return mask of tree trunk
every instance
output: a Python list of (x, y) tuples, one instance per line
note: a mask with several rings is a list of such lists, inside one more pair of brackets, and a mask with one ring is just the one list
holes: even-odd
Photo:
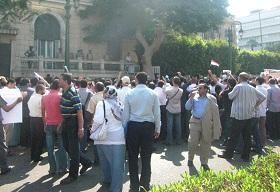
[(155, 79), (155, 75), (153, 71), (152, 62), (152, 57), (153, 53), (152, 51), (148, 49), (149, 50), (145, 50), (145, 52), (142, 58), (143, 71), (144, 71), (148, 74), (149, 78), (149, 79), (153, 80)]
[(164, 33), (161, 27), (160, 26), (156, 26), (155, 32), (155, 36), (152, 44), (150, 46), (147, 42), (145, 38), (140, 29), (137, 30), (136, 34), (136, 38), (139, 42), (144, 48), (144, 53), (142, 57), (142, 59), (143, 71), (144, 71), (148, 74), (149, 78), (150, 79), (154, 80), (155, 79), (155, 75), (153, 72), (152, 61), (152, 57), (155, 52), (159, 50), (160, 46), (162, 43), (164, 39)]

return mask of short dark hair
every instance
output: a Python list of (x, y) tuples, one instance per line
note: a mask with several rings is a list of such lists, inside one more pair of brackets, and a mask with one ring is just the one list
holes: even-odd
[(32, 87), (33, 87), (37, 85), (38, 79), (37, 78), (33, 78), (30, 80), (31, 86)]
[(236, 86), (236, 82), (237, 83), (235, 79), (228, 79), (228, 85), (229, 83), (230, 87), (232, 87), (232, 88)]
[(11, 78), (7, 80), (7, 84), (12, 83), (12, 84), (17, 82), (14, 80), (16, 79), (13, 79)]
[(105, 91), (104, 90), (104, 84), (102, 82), (98, 82), (95, 84), (95, 88), (97, 92)]
[(272, 85), (276, 84), (276, 82), (277, 82), (275, 78), (271, 78), (270, 80), (269, 78), (269, 84), (273, 84)]
[(256, 80), (260, 86), (261, 85), (265, 82), (265, 79), (262, 77), (257, 77)]
[(68, 73), (64, 73), (62, 74), (61, 75), (62, 79), (68, 83), (68, 85), (71, 85), (72, 79), (72, 74)]
[(60, 80), (56, 79), (51, 83), (50, 88), (52, 90), (58, 90), (59, 88), (59, 81)]
[(174, 76), (172, 80), (174, 84), (179, 85), (180, 85), (181, 81), (179, 77), (178, 76)]
[(37, 86), (36, 84), (35, 90), (37, 94), (38, 92), (45, 89), (45, 86), (43, 84), (39, 84)]
[(139, 84), (146, 84), (147, 82), (147, 73), (145, 72), (138, 72), (135, 77), (137, 79)]
[(22, 86), (26, 86), (30, 81), (30, 80), (26, 78), (22, 78), (24, 79), (21, 79), (20, 84)]
[(200, 83), (199, 85), (203, 86), (203, 88), (209, 90), (209, 88), (207, 84), (205, 83)]
[(83, 79), (80, 81), (80, 86), (81, 88), (85, 88), (89, 85), (88, 84), (87, 80)]
[(104, 83), (104, 87), (106, 87), (112, 85), (112, 81), (110, 80), (106, 80)]

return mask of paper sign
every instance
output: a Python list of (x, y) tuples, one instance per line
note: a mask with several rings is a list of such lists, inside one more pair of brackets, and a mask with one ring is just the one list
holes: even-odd
[[(22, 123), (22, 102), (19, 102), (14, 108), (8, 112), (5, 112), (2, 108), (1, 111), (3, 119), (2, 124), (21, 123)], [(11, 89), (6, 87), (2, 89), (0, 89), (0, 94), (3, 99), (7, 102), (7, 105), (9, 105), (15, 102), (21, 95), (21, 93), (19, 89)]]

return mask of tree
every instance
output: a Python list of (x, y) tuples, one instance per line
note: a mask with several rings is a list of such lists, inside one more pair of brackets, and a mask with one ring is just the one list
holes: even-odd
[(250, 39), (247, 43), (247, 45), (251, 48), (252, 52), (256, 46), (257, 47), (259, 45), (257, 41), (253, 39)]
[(270, 50), (268, 51), (276, 52), (280, 53), (280, 43), (278, 42), (276, 43), (275, 43), (269, 46), (266, 46), (265, 49)]
[(30, 13), (28, 7), (29, 0), (0, 0), (0, 25), (6, 25), (15, 22), (16, 20), (20, 20), (22, 19)]
[(222, 23), (227, 14), (226, 8), (227, 6), (227, 0), (202, 0), (198, 1), (194, 0), (174, 0), (170, 1), (164, 0), (109, 0), (93, 0), (93, 5), (81, 12), (81, 17), (88, 17), (92, 16), (99, 19), (96, 24), (87, 26), (85, 29), (88, 35), (85, 40), (89, 41), (100, 42), (109, 40), (113, 38), (122, 39), (122, 38), (135, 37), (139, 43), (143, 48), (143, 54), (142, 58), (143, 70), (147, 72), (152, 79), (154, 75), (152, 72), (152, 57), (154, 54), (160, 47), (164, 39), (167, 32), (174, 31), (185, 34), (203, 32), (215, 28)]

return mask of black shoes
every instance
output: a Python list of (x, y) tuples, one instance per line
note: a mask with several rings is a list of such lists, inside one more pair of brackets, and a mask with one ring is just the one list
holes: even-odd
[(222, 154), (217, 156), (220, 158), (228, 159), (228, 160), (233, 158), (233, 155), (230, 155)]
[(40, 155), (39, 159), (31, 159), (34, 163), (38, 163), (38, 162), (43, 160), (43, 157), (41, 156)]
[(210, 169), (208, 165), (206, 164), (202, 164), (201, 166), (204, 171), (209, 171)]
[(80, 175), (84, 174), (91, 166), (92, 168), (92, 163), (85, 165), (83, 165), (80, 171)]
[(60, 181), (60, 185), (66, 185), (71, 183), (77, 180), (77, 178), (71, 177), (69, 176), (64, 179)]
[(187, 164), (189, 167), (193, 167), (194, 166), (193, 161), (189, 160), (188, 159), (188, 164)]
[(0, 175), (4, 175), (10, 172), (12, 170), (10, 169), (12, 168), (8, 167), (4, 169), (1, 169), (1, 174)]

